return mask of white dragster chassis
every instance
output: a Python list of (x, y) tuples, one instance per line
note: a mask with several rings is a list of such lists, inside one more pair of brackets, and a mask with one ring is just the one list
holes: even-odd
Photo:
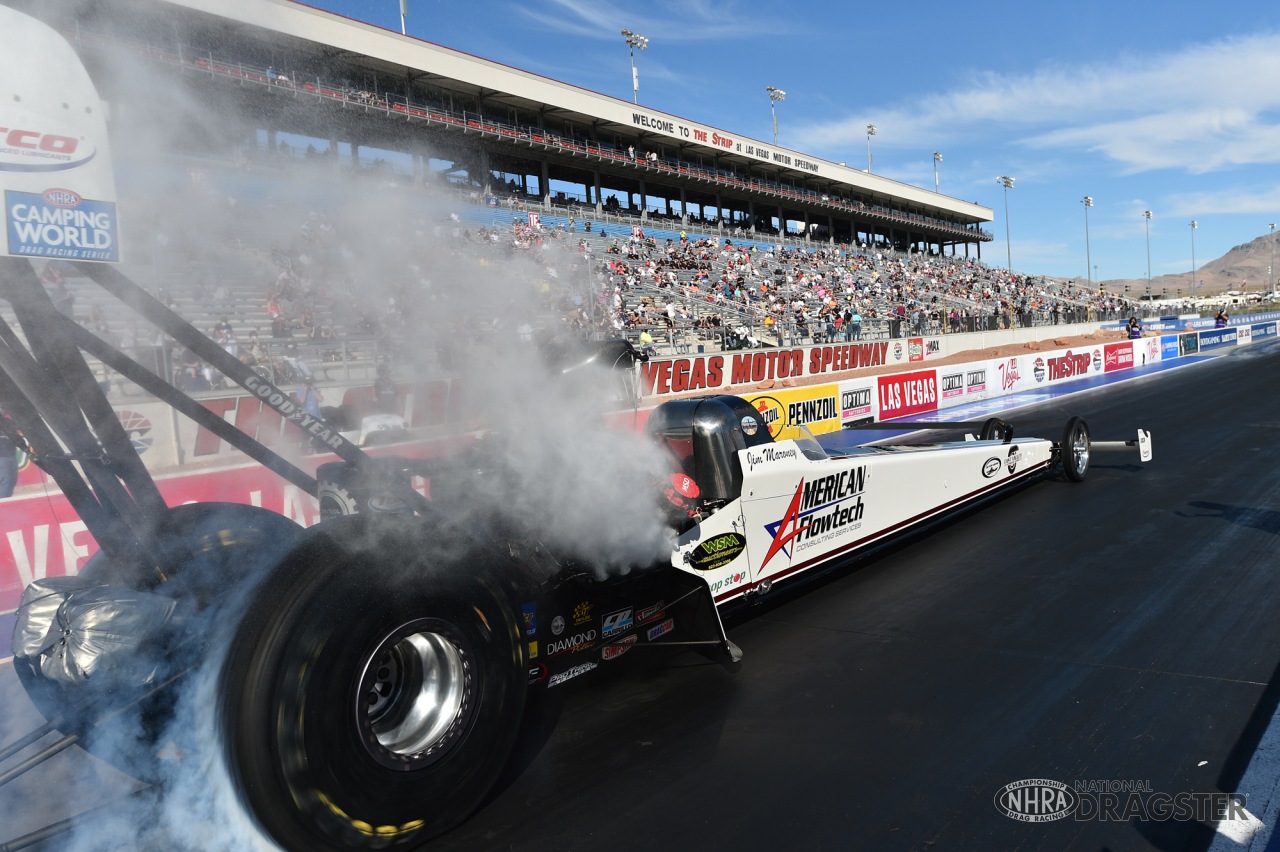
[[(719, 606), (770, 591), (774, 585), (844, 561), (1030, 481), (1052, 474), (1060, 461), (1068, 480), (1081, 481), (1087, 472), (1091, 450), (1137, 447), (1144, 462), (1151, 458), (1150, 434), (1140, 430), (1136, 441), (1092, 442), (1085, 421), (1072, 417), (1060, 442), (1039, 438), (1009, 439), (1010, 429), (1000, 421), (972, 425), (998, 437), (982, 440), (975, 433), (958, 442), (854, 447), (829, 452), (807, 433), (797, 440), (767, 441), (735, 451), (741, 471), (741, 491), (735, 498), (696, 517), (694, 525), (681, 534), (671, 561), (674, 567), (703, 577)], [(744, 434), (755, 425), (743, 420)]]

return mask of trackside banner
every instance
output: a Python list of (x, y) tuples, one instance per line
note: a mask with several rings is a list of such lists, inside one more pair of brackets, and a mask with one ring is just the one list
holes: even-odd
[[(1236, 344), (1241, 338), (1236, 329), (1220, 329), (1009, 357), (744, 395), (763, 414), (774, 437), (793, 437), (801, 425), (817, 435), (857, 423), (901, 417), (1056, 384), (1077, 381), (1155, 361)], [(97, 548), (65, 498), (50, 485), (49, 492), (0, 500), (0, 615), (14, 611), (25, 585), (35, 578), (75, 573)], [(263, 506), (309, 526), (319, 518), (316, 500), (256, 464), (236, 464), (218, 469), (158, 477), (157, 484), (169, 505), (203, 501), (227, 501)], [(145, 458), (155, 452), (171, 452), (174, 441), (184, 440), (187, 459), (225, 456), (228, 463), (243, 458), (218, 445), (201, 443), (204, 453), (191, 453), (198, 441), (194, 426), (188, 434), (173, 428), (173, 413), (160, 405), (139, 403), (116, 412)], [(448, 382), (401, 387), (401, 410), (417, 423), (453, 423), (458, 416), (456, 388)], [(263, 417), (252, 398), (205, 400), (205, 404), (239, 426), (257, 424), (259, 437), (278, 434), (280, 422)], [(425, 457), (453, 452), (466, 438), (390, 446), (376, 450)], [(642, 428), (649, 410), (619, 412), (607, 419), (618, 428)], [(1276, 321), (1251, 325), (1247, 339), (1253, 342), (1277, 337)], [(344, 401), (362, 408), (371, 389), (353, 388), (344, 393)], [(299, 464), (311, 470), (334, 455), (304, 457)], [(775, 352), (774, 365), (784, 360)]]
[(641, 394), (645, 397), (657, 397), (694, 391), (714, 391), (734, 386), (826, 375), (863, 368), (926, 361), (940, 356), (942, 349), (939, 338), (910, 338), (905, 340), (837, 343), (798, 348), (764, 349), (697, 355), (649, 362), (641, 366)]

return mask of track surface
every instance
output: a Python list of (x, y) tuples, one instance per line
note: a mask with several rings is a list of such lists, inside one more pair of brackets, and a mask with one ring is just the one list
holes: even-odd
[[(1133, 456), (1096, 455), (1085, 483), (1044, 482), (820, 586), (761, 607), (728, 629), (746, 657), (736, 673), (689, 654), (645, 660), (636, 652), (560, 693), (561, 702), (528, 731), (522, 768), (477, 815), (430, 847), (441, 850), (699, 850), (1206, 849), (1214, 828), (1197, 822), (1063, 821), (1035, 825), (1010, 821), (992, 805), (998, 788), (1021, 779), (1140, 781), (1163, 793), (1233, 791), (1280, 699), (1280, 580), (1276, 558), (1280, 551), (1280, 394), (1280, 344), (1261, 344), (1212, 361), (1030, 408), (1011, 418), (1019, 434), (1057, 437), (1070, 414), (1085, 415), (1096, 438), (1130, 437), (1139, 424), (1152, 430), (1156, 461), (1141, 468)], [(6, 664), (0, 676), (6, 710), (32, 713)]]
[(548, 742), (528, 767), (481, 812), (432, 848), (450, 850), (733, 849), (1194, 849), (1207, 847), (1214, 828), (1198, 823), (1073, 821), (1033, 825), (1007, 819), (992, 804), (998, 788), (1020, 779), (1137, 780), (1163, 792), (1233, 792), (1280, 695), (1280, 578), (1276, 558), (1280, 551), (1280, 395), (1275, 394), (1280, 345), (1267, 344), (1197, 365), (1036, 407), (1013, 418), (1019, 434), (1057, 435), (1070, 414), (1085, 415), (1096, 438), (1129, 437), (1139, 424), (1152, 430), (1156, 461), (1142, 468), (1129, 456), (1097, 455), (1086, 483), (1043, 482), (924, 539), (729, 628), (746, 656), (737, 674), (684, 655), (665, 668), (634, 666), (568, 695)]

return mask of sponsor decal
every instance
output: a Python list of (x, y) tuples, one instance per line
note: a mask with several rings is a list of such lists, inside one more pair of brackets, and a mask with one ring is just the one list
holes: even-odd
[(673, 619), (668, 618), (664, 621), (647, 630), (647, 640), (652, 641), (670, 632), (674, 629)]
[(893, 344), (893, 356), (895, 361), (899, 361), (902, 360), (903, 354), (903, 347), (900, 341)]
[(526, 644), (528, 644), (529, 659), (532, 660), (537, 658), (538, 654), (538, 641), (531, 641)]
[(848, 420), (872, 414), (872, 390), (869, 386), (841, 391), (841, 407), (843, 420)]
[(741, 428), (743, 433), (748, 436), (754, 436), (758, 430), (758, 424), (755, 418), (749, 415), (743, 417), (741, 421)]
[(561, 616), (558, 615), (553, 618), (551, 626), (552, 632), (554, 635), (558, 636), (562, 634), (565, 628), (565, 619)]
[(1246, 809), (1247, 795), (1239, 793), (1214, 792), (1204, 793), (1154, 791), (1149, 780), (1077, 780), (1070, 786), (1053, 779), (1025, 779), (1003, 786), (996, 793), (992, 800), (998, 812), (1011, 819), (1028, 823), (1045, 823), (1070, 818), (1075, 822), (1094, 820), (1103, 822), (1144, 823), (1171, 821), (1218, 825), (1218, 830), (1230, 836), (1247, 829), (1248, 823), (1258, 821)]
[(633, 645), (638, 641), (638, 637), (635, 633), (617, 640), (617, 641), (602, 648), (601, 653), (602, 660), (612, 660), (622, 656)]
[(40, 194), (5, 191), (5, 216), (9, 240), (9, 253), (13, 255), (114, 262), (119, 260), (116, 206), (114, 202), (86, 199), (69, 190), (52, 189)]
[(635, 617), (635, 624), (640, 625), (665, 617), (665, 601), (660, 601), (655, 604), (638, 610)]
[(937, 375), (933, 370), (922, 371), (881, 376), (877, 378), (879, 407), (882, 418), (889, 419), (937, 409), (938, 398)]
[(793, 426), (805, 425), (829, 420), (838, 419), (841, 415), (841, 411), (837, 406), (836, 396), (825, 396), (820, 398), (788, 403), (788, 424)]
[(1013, 388), (1022, 378), (1019, 369), (1017, 358), (1011, 358), (996, 365), (1001, 378), (1001, 387), (1002, 391), (1007, 391)]
[(1037, 357), (1033, 363), (1033, 377), (1036, 383), (1041, 383), (1044, 379), (1046, 375), (1046, 366), (1043, 358)]
[(781, 552), (789, 558), (792, 554), (787, 548), (792, 541), (796, 541), (796, 550), (828, 541), (860, 527), (865, 508), (863, 500), (868, 469), (863, 465), (814, 479), (808, 483), (802, 478), (782, 519), (764, 526), (773, 539), (760, 567), (765, 567), (777, 553)]
[(1132, 368), (1134, 364), (1133, 345), (1128, 342), (1114, 344), (1109, 344), (1104, 347), (1104, 372), (1110, 372)]
[(746, 546), (746, 538), (740, 534), (731, 532), (716, 536), (701, 543), (691, 552), (690, 566), (697, 570), (704, 571), (714, 570), (728, 565), (744, 551)]
[(546, 678), (548, 670), (545, 663), (536, 663), (529, 666), (528, 673), (528, 684), (531, 686), (540, 683)]
[(1021, 452), (1019, 446), (1014, 445), (1010, 447), (1007, 459), (1007, 467), (1010, 474), (1014, 474), (1021, 459)]
[(8, 127), (0, 127), (0, 171), (29, 173), (63, 171), (73, 169), (88, 163), (96, 154), (96, 148), (90, 141), (70, 128), (49, 126), (43, 118), (30, 114), (17, 114), (11, 106), (6, 112), (11, 116)]
[(709, 588), (712, 594), (731, 589), (745, 582), (748, 576), (746, 571), (738, 571), (711, 584)]
[(983, 477), (989, 479), (996, 475), (1002, 467), (1002, 463), (1000, 459), (996, 457), (991, 457), (984, 462), (982, 468), (982, 473)]
[(151, 447), (154, 439), (152, 435), (152, 423), (144, 414), (124, 409), (116, 410), (116, 415), (122, 427), (126, 432), (134, 448), (140, 455)]
[(925, 357), (928, 358), (939, 356), (941, 353), (941, 343), (939, 339), (934, 338), (925, 340)]
[(633, 625), (633, 608), (628, 608), (606, 615), (602, 621), (601, 637), (607, 637), (631, 629)]
[(998, 811), (1012, 819), (1027, 822), (1050, 822), (1065, 818), (1073, 812), (1079, 803), (1079, 796), (1064, 783), (1047, 779), (1026, 779), (1003, 786), (995, 795), (994, 803)]
[(695, 499), (700, 495), (700, 490), (694, 480), (686, 474), (680, 473), (675, 473), (670, 476), (671, 485), (675, 492), (686, 498)]
[(1103, 370), (1104, 364), (1102, 350), (1100, 349), (1095, 349), (1092, 353), (1092, 367), (1095, 372), (1099, 372)]
[(908, 338), (908, 359), (913, 362), (924, 360), (925, 354), (923, 338)]
[(1074, 353), (1068, 350), (1064, 355), (1048, 359), (1048, 377), (1051, 382), (1088, 374), (1093, 360), (1089, 353)]
[(598, 667), (598, 663), (590, 662), (576, 665), (565, 671), (552, 676), (548, 684), (548, 688), (560, 685), (580, 675), (590, 671)]
[(1181, 355), (1195, 354), (1200, 350), (1198, 345), (1199, 337), (1197, 333), (1193, 332), (1188, 334), (1179, 335), (1179, 344)]
[(979, 369), (966, 372), (966, 393), (977, 393), (986, 391), (986, 369)]
[(527, 602), (522, 605), (522, 613), (525, 632), (525, 636), (532, 637), (537, 635), (536, 604), (532, 602)]
[(1210, 331), (1199, 332), (1198, 350), (1203, 351), (1236, 345), (1237, 339), (1237, 331), (1233, 328), (1223, 328)]
[(579, 626), (589, 623), (591, 620), (592, 604), (588, 601), (583, 601), (574, 607), (572, 614), (573, 626)]
[(762, 423), (769, 431), (772, 437), (777, 438), (781, 431), (787, 425), (783, 418), (784, 407), (779, 401), (771, 397), (758, 397), (753, 402)]
[[(1161, 348), (1160, 356), (1162, 360), (1170, 360), (1178, 357), (1180, 353), (1178, 343), (1178, 339), (1176, 335), (1165, 335), (1160, 338)], [(1098, 363), (1100, 363), (1100, 354), (1098, 354)]]
[(548, 657), (564, 653), (577, 653), (593, 647), (598, 634), (593, 628), (561, 639), (553, 640), (546, 644), (546, 653)]
[(799, 459), (800, 454), (796, 446), (765, 446), (746, 450), (746, 454), (749, 472), (754, 470), (758, 466), (770, 463)]
[(941, 396), (945, 399), (963, 395), (965, 391), (965, 377), (963, 373), (957, 373), (953, 374), (940, 376)]

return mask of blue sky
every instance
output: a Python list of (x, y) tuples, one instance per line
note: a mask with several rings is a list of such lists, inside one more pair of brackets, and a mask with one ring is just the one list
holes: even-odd
[[(1150, 210), (1151, 275), (1191, 271), (1193, 246), (1197, 266), (1268, 232), (1267, 223), (1280, 223), (1280, 17), (1273, 2), (1117, 2), (856, 4), (818, 0), (796, 5), (752, 0), (528, 0), (524, 2), (408, 0), (408, 34), (631, 101), (630, 59), (619, 30), (628, 28), (650, 38), (649, 49), (637, 53), (641, 104), (766, 142), (773, 136), (766, 85), (786, 90), (778, 109), (780, 146), (865, 168), (868, 122), (878, 127), (871, 144), (876, 173), (927, 188), (934, 186), (933, 152), (938, 150), (940, 191), (993, 208), (992, 241), (983, 247), (983, 260), (1003, 266), (1007, 253), (1002, 174), (1017, 180), (1007, 196), (1013, 268), (1028, 273), (1085, 278), (1090, 254), (1100, 280), (1147, 277), (1146, 210)], [(313, 0), (314, 5), (399, 31), (399, 0)], [(1086, 247), (1084, 198), (1092, 195)]]

